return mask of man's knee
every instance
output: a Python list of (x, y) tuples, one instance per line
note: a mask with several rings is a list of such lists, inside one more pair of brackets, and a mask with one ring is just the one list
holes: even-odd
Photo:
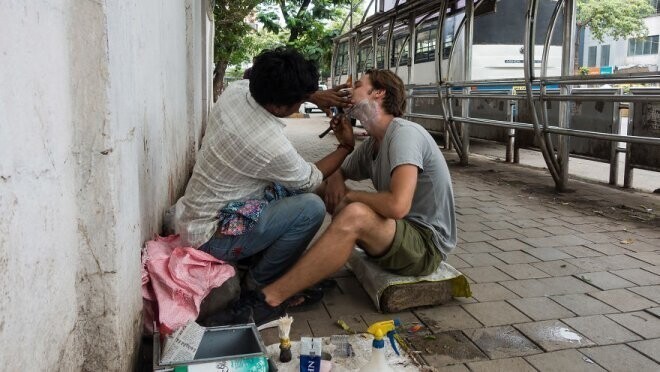
[(333, 225), (342, 229), (354, 232), (358, 232), (365, 226), (368, 219), (374, 212), (370, 207), (365, 204), (358, 202), (354, 202), (345, 206), (333, 219)]
[(310, 223), (318, 224), (322, 223), (326, 213), (325, 205), (322, 199), (317, 195), (313, 193), (308, 193), (300, 195), (300, 196), (303, 207), (304, 216), (308, 219)]

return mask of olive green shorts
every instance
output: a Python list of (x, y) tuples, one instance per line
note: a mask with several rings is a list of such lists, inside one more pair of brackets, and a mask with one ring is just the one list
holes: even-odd
[(433, 243), (433, 233), (430, 229), (407, 220), (397, 220), (395, 235), (390, 249), (385, 255), (371, 258), (382, 268), (402, 276), (421, 276), (428, 275), (436, 270), (442, 259), (441, 254)]

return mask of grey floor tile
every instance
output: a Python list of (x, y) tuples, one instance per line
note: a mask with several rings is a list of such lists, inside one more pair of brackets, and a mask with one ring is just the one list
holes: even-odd
[(461, 269), (462, 273), (477, 283), (486, 283), (504, 281), (513, 279), (510, 276), (499, 270), (493, 266), (482, 266), (484, 267), (467, 268)]
[(516, 324), (515, 327), (546, 351), (553, 351), (571, 348), (577, 348), (594, 345), (594, 343), (586, 337), (559, 320), (548, 320), (539, 322)]
[(563, 322), (567, 324), (599, 345), (604, 345), (628, 342), (632, 341), (641, 340), (639, 336), (625, 328), (603, 315), (595, 315), (591, 316), (562, 319)]
[(613, 270), (612, 273), (638, 285), (653, 285), (660, 284), (660, 276), (644, 269), (636, 268), (635, 269)]
[(557, 261), (540, 262), (531, 264), (536, 268), (544, 272), (551, 276), (566, 276), (585, 272), (586, 270), (569, 263), (565, 260), (555, 260)]
[(524, 358), (537, 369), (543, 372), (576, 372), (605, 371), (605, 370), (576, 350), (572, 349), (563, 350), (530, 356)]
[(531, 298), (512, 299), (507, 301), (530, 318), (536, 321), (564, 318), (575, 316), (572, 312), (547, 297), (537, 297)]
[(657, 338), (660, 337), (660, 318), (653, 315), (648, 312), (642, 311), (637, 312), (606, 315), (611, 319), (625, 327), (647, 339)]
[(511, 358), (507, 359), (501, 359), (469, 363), (468, 366), (472, 372), (491, 372), (495, 371), (500, 372), (535, 372), (536, 370), (526, 361), (522, 358)]
[(463, 305), (463, 308), (467, 311), (479, 321), (487, 327), (526, 322), (530, 320), (529, 318), (506, 302), (501, 301), (499, 302), (494, 302), (476, 303)]
[(570, 295), (552, 296), (551, 298), (574, 313), (581, 316), (602, 314), (615, 313), (619, 311), (603, 302), (593, 298), (585, 294), (568, 294)]
[(548, 274), (540, 270), (529, 264), (514, 264), (510, 265), (497, 265), (496, 267), (500, 270), (504, 272), (509, 275), (515, 279), (528, 279), (548, 277)]
[(584, 246), (571, 246), (569, 247), (558, 247), (556, 248), (576, 258), (590, 257), (594, 257), (601, 256), (602, 253)]
[(480, 283), (471, 285), (472, 295), (477, 301), (482, 302), (494, 301), (518, 298), (518, 295), (517, 295), (501, 285), (497, 283)]
[(439, 368), (448, 365), (485, 360), (489, 358), (480, 350), (460, 331), (451, 331), (435, 334), (433, 338), (417, 335), (407, 338), (413, 348), (422, 352), (420, 355), (433, 367)]
[(659, 367), (657, 363), (641, 354), (637, 351), (626, 345), (610, 345), (581, 349), (580, 351), (594, 361), (608, 370), (615, 372), (618, 371), (633, 371), (637, 372), (650, 371), (657, 372)]
[(530, 255), (522, 251), (509, 251), (507, 252), (491, 253), (496, 257), (508, 264), (518, 264), (525, 263), (538, 262), (539, 260), (533, 256)]
[(655, 339), (647, 340), (628, 343), (628, 345), (646, 356), (652, 359), (658, 363), (660, 363), (660, 337)]
[(625, 288), (630, 287), (635, 285), (635, 284), (624, 279), (609, 272), (604, 271), (600, 272), (585, 273), (573, 275), (577, 278), (586, 282), (591, 285), (596, 287), (602, 290)]
[(512, 251), (521, 250), (532, 247), (517, 239), (504, 239), (500, 240), (488, 241), (492, 244), (503, 251)]
[(461, 330), (475, 328), (479, 328), (483, 325), (473, 317), (460, 306), (443, 306), (416, 310), (415, 313), (419, 318), (425, 324), (434, 332), (442, 332), (452, 330)]
[(591, 296), (623, 312), (637, 311), (656, 306), (655, 303), (626, 289), (615, 289), (611, 290), (590, 293)]
[(510, 326), (503, 326), (501, 327), (482, 328), (463, 331), (467, 336), (483, 351), (492, 359), (508, 358), (527, 355), (535, 354), (543, 352), (536, 345), (514, 328)]
[(457, 256), (469, 264), (474, 267), (483, 266), (488, 266), (502, 264), (503, 262), (495, 257), (488, 253), (475, 253), (473, 254), (458, 254)]
[(657, 303), (660, 304), (660, 285), (654, 285), (650, 286), (644, 286), (629, 288), (629, 290), (640, 295)]
[(542, 261), (551, 261), (558, 260), (566, 258), (572, 258), (574, 257), (561, 250), (556, 248), (532, 248), (530, 249), (526, 249), (523, 251), (533, 256)]

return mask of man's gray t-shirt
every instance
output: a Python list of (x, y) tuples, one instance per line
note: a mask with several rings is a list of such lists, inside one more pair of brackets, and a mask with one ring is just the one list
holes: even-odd
[(429, 228), (434, 232), (434, 243), (445, 259), (447, 254), (455, 247), (457, 238), (453, 192), (450, 175), (445, 159), (431, 135), (422, 126), (401, 118), (395, 118), (388, 127), (375, 159), (373, 158), (375, 141), (371, 136), (345, 160), (341, 167), (344, 177), (355, 180), (371, 179), (376, 190), (380, 192), (390, 191), (391, 174), (398, 165), (409, 164), (417, 166), (419, 170), (417, 183), (410, 212), (403, 218)]

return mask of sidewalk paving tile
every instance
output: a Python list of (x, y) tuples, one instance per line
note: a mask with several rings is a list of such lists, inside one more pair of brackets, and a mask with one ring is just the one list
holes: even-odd
[(499, 283), (501, 284), (521, 297), (525, 298), (528, 297), (538, 297), (545, 296), (549, 293), (545, 285), (537, 279), (523, 279), (521, 280), (506, 281)]
[(653, 307), (655, 308), (645, 309), (646, 313), (647, 312), (654, 315), (659, 318), (660, 318), (660, 307)]
[(462, 234), (461, 233), (461, 238), (465, 241), (469, 243), (476, 242), (491, 240), (492, 238), (491, 236), (479, 231), (474, 231), (470, 232), (466, 232)]
[(477, 283), (486, 283), (504, 281), (513, 279), (508, 275), (507, 275), (493, 266), (482, 266), (484, 267), (465, 268), (460, 271), (465, 275), (466, 275), (470, 278)]
[(638, 253), (627, 253), (626, 255), (637, 259), (645, 262), (654, 266), (650, 267), (644, 267), (650, 270), (655, 273), (660, 275), (660, 255), (656, 252), (640, 252)]
[(450, 306), (442, 307), (436, 307), (424, 309), (419, 309), (414, 311), (421, 321), (431, 330), (436, 333), (452, 330), (461, 330), (465, 329), (478, 328), (482, 326), (480, 323), (460, 306)]
[(644, 269), (635, 269), (615, 270), (611, 272), (616, 275), (634, 283), (641, 286), (652, 285), (660, 284), (660, 276)]
[(463, 305), (463, 308), (467, 311), (479, 321), (486, 326), (495, 326), (526, 322), (528, 322), (530, 319), (522, 313), (506, 302), (496, 302), (476, 303)]
[(630, 253), (632, 252), (630, 251), (615, 245), (611, 243), (594, 243), (592, 244), (586, 244), (585, 246), (590, 249), (597, 251), (605, 255), (614, 255)]
[(481, 224), (488, 226), (491, 230), (501, 230), (515, 228), (516, 226), (506, 221), (486, 221)]
[(564, 350), (524, 357), (527, 361), (540, 371), (547, 372), (588, 372), (605, 371), (604, 369), (579, 352), (573, 349)]
[(466, 364), (455, 364), (453, 365), (448, 365), (436, 368), (435, 370), (439, 372), (470, 372), (470, 370), (464, 365)]
[(568, 247), (558, 247), (556, 248), (576, 258), (590, 257), (594, 257), (601, 256), (602, 253), (584, 246), (570, 246)]
[(534, 267), (529, 264), (512, 264), (510, 265), (497, 265), (496, 267), (500, 270), (504, 272), (509, 275), (515, 279), (528, 279), (548, 277), (549, 275), (542, 271)]
[(525, 237), (520, 240), (523, 240), (529, 238), (546, 238), (551, 236), (552, 234), (546, 231), (536, 227), (530, 227), (526, 228), (518, 228), (512, 229), (513, 231), (518, 233), (524, 236)]
[(653, 315), (648, 312), (642, 311), (629, 313), (614, 314), (606, 315), (611, 319), (625, 327), (647, 339), (657, 338), (660, 337), (660, 318)]
[(654, 285), (650, 286), (642, 286), (633, 288), (629, 288), (629, 290), (634, 292), (638, 294), (659, 304), (660, 304), (660, 285)]
[(567, 262), (566, 260), (557, 260), (555, 261), (551, 261), (535, 263), (531, 264), (535, 267), (552, 276), (566, 276), (584, 272), (587, 271)]
[(488, 359), (486, 355), (480, 350), (460, 331), (449, 331), (435, 334), (433, 338), (417, 335), (407, 338), (412, 347), (416, 350), (422, 351), (421, 355), (428, 363), (431, 367), (441, 367), (447, 365), (484, 360)]
[(510, 358), (508, 359), (502, 359), (478, 362), (468, 363), (469, 368), (473, 372), (490, 372), (494, 371), (511, 372), (533, 372), (537, 371), (528, 362), (521, 358)]
[(403, 326), (407, 326), (421, 323), (417, 316), (413, 312), (409, 311), (403, 311), (405, 312), (393, 313), (368, 313), (360, 314), (365, 324), (370, 325), (377, 322), (398, 319), (400, 320)]
[(477, 284), (471, 284), (472, 296), (474, 298), (480, 302), (494, 301), (510, 299), (519, 298), (516, 294), (510, 291), (506, 288), (497, 283), (481, 283)]
[(496, 230), (488, 230), (482, 231), (486, 234), (487, 234), (492, 237), (499, 240), (508, 239), (524, 238), (525, 237), (521, 234), (510, 229), (500, 229)]
[(593, 298), (585, 294), (567, 294), (569, 295), (553, 296), (551, 298), (574, 313), (581, 316), (603, 314), (614, 313), (618, 313), (618, 310), (610, 306), (603, 302)]
[(605, 345), (640, 340), (641, 338), (634, 333), (616, 323), (603, 315), (594, 315), (590, 316), (562, 319), (563, 322), (567, 324), (599, 345)]
[(501, 240), (488, 241), (492, 244), (498, 248), (503, 251), (511, 251), (522, 250), (526, 248), (530, 248), (532, 247), (517, 239), (505, 239)]
[(463, 268), (470, 267), (472, 266), (454, 254), (449, 254), (447, 260), (448, 263), (452, 266), (457, 269), (461, 269)]
[(660, 338), (656, 338), (651, 340), (639, 341), (628, 343), (628, 345), (646, 356), (654, 360), (658, 363), (660, 363)]
[(649, 264), (645, 262), (632, 257), (631, 258), (629, 253), (628, 255), (624, 255), (602, 256), (594, 259), (601, 261), (604, 265), (607, 270), (615, 270), (637, 268), (641, 268), (649, 266)]
[(508, 326), (475, 329), (469, 330), (463, 332), (483, 351), (492, 359), (498, 359), (542, 353), (544, 352), (512, 326)]
[(511, 299), (506, 302), (508, 302), (526, 315), (535, 321), (565, 318), (574, 316), (573, 313), (550, 299), (546, 297), (538, 297), (534, 298)]
[(651, 301), (626, 289), (613, 289), (615, 290), (610, 290), (590, 293), (591, 296), (612, 306), (623, 312), (627, 312), (646, 309), (656, 305)]
[(545, 321), (517, 324), (515, 327), (546, 351), (553, 351), (570, 348), (576, 348), (595, 345), (592, 341), (571, 328), (567, 325), (558, 320), (549, 320)]
[(335, 319), (344, 315), (348, 315), (364, 313), (370, 313), (378, 311), (368, 295), (354, 276), (350, 278), (340, 278), (336, 279), (342, 291), (332, 291), (325, 294), (323, 301), (331, 317)]
[[(465, 243), (461, 244), (459, 248), (460, 248), (466, 253), (482, 253), (497, 252), (501, 252), (501, 250), (485, 241), (481, 241), (483, 242)], [(454, 251), (455, 254), (459, 252)]]
[(652, 252), (657, 250), (659, 246), (648, 243), (637, 238), (630, 238), (632, 239), (622, 240), (614, 243), (614, 244), (626, 249), (636, 252)]
[(503, 262), (495, 257), (488, 253), (476, 253), (472, 254), (457, 254), (458, 257), (469, 264), (475, 267), (478, 266), (489, 266), (493, 265), (502, 264)]
[(529, 249), (524, 249), (523, 251), (537, 258), (542, 261), (547, 261), (560, 260), (566, 258), (572, 258), (574, 257), (556, 248), (531, 248)]
[(614, 242), (615, 240), (610, 236), (606, 234), (597, 232), (593, 232), (589, 233), (585, 233), (577, 234), (578, 237), (581, 238), (588, 240), (591, 242), (596, 243), (605, 243)]
[(627, 345), (610, 345), (581, 349), (580, 351), (598, 364), (611, 371), (658, 372), (658, 364)]
[(459, 223), (457, 226), (460, 230), (469, 232), (476, 231), (483, 231), (487, 229), (487, 227), (481, 223), (479, 222), (473, 222), (471, 223)]
[(355, 314), (351, 315), (342, 315), (341, 317), (330, 319), (313, 319), (307, 321), (312, 332), (313, 337), (325, 337), (344, 333), (343, 329), (337, 324), (337, 320), (341, 319), (352, 329), (358, 332), (365, 332), (367, 328), (367, 325), (359, 314)]
[(491, 254), (508, 264), (516, 264), (527, 263), (538, 262), (538, 259), (522, 251), (511, 251), (507, 252), (492, 253)]
[(630, 287), (636, 285), (620, 277), (605, 271), (602, 272), (595, 272), (579, 274), (574, 275), (575, 277), (588, 283), (602, 290), (625, 288)]

